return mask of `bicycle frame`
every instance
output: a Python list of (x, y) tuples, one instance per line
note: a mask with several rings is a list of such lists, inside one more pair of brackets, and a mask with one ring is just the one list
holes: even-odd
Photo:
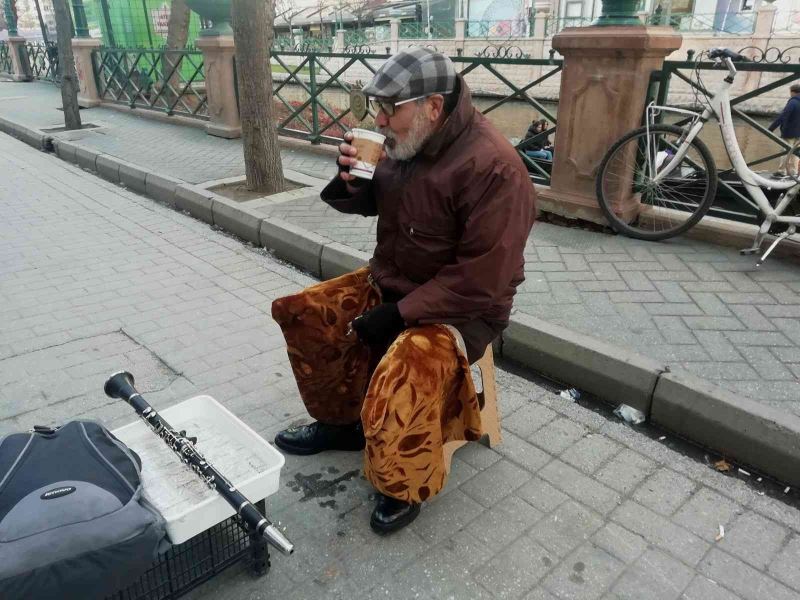
[(731, 112), (729, 91), (737, 74), (730, 57), (722, 60), (729, 72), (721, 87), (710, 100), (710, 106), (705, 108), (701, 113), (668, 107), (654, 105), (648, 106), (648, 128), (651, 124), (651, 114), (660, 111), (684, 113), (695, 117), (692, 123), (684, 129), (684, 134), (674, 157), (652, 178), (657, 182), (668, 176), (681, 162), (685, 156), (691, 143), (712, 116), (716, 118), (720, 127), (722, 139), (734, 170), (739, 177), (748, 193), (765, 217), (765, 225), (776, 222), (800, 225), (800, 217), (781, 216), (785, 209), (795, 198), (797, 188), (785, 194), (775, 208), (771, 206), (761, 188), (781, 190), (789, 190), (800, 186), (794, 179), (788, 181), (766, 178), (750, 169), (743, 156), (737, 141)]

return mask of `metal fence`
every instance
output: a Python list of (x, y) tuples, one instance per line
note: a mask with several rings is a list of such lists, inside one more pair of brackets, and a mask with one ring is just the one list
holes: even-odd
[(358, 29), (353, 29), (345, 30), (344, 35), (344, 42), (345, 46), (354, 46), (367, 44), (390, 40), (390, 26), (377, 26), (375, 27), (369, 27)]
[(0, 41), (0, 72), (11, 74), (13, 67), (10, 52), (10, 48), (7, 42), (3, 41)]
[(545, 36), (550, 37), (558, 33), (567, 27), (583, 27), (591, 25), (593, 23), (594, 19), (587, 17), (550, 18), (548, 17), (545, 24)]
[[(361, 86), (356, 82), (368, 80), (389, 55), (369, 54), (278, 52), (272, 54), (273, 61), (281, 71), (286, 73), (285, 79), (275, 85), (273, 92), (279, 133), (317, 143), (339, 143), (344, 133), (354, 127), (370, 127), (355, 118), (351, 111), (349, 99), (352, 90)], [(494, 95), (484, 102), (483, 114), (488, 114), (510, 103), (523, 103), (554, 125), (541, 135), (519, 141), (515, 146), (525, 162), (534, 181), (548, 184), (550, 179), (549, 161), (535, 161), (525, 154), (541, 137), (554, 134), (557, 119), (533, 94), (535, 88), (560, 72), (562, 68), (562, 61), (537, 59), (453, 56), (452, 59), (464, 77), (479, 72), (482, 77), (488, 76), (508, 89), (507, 93)], [(516, 84), (503, 70), (514, 67), (538, 68), (540, 75), (522, 84)], [(518, 126), (524, 130), (528, 122), (521, 122)], [(368, 114), (375, 117), (370, 108)]]
[(36, 79), (54, 82), (56, 83), (60, 82), (61, 76), (59, 65), (59, 57), (57, 47), (53, 41), (46, 44), (42, 42), (27, 42), (25, 46), (31, 70), (31, 75)]
[(678, 31), (690, 33), (719, 33), (735, 35), (748, 35), (754, 33), (756, 15), (754, 11), (744, 13), (709, 13), (705, 14), (675, 13), (668, 16), (661, 14), (653, 14), (648, 17), (648, 24), (657, 25), (669, 25)]
[[(798, 52), (798, 47), (781, 50), (774, 48), (764, 50), (752, 47), (741, 49), (741, 53), (751, 58), (753, 62), (737, 63), (736, 69), (741, 72), (740, 78), (744, 78), (746, 72), (760, 72), (765, 83), (757, 88), (735, 95), (735, 89), (731, 90), (731, 111), (735, 121), (737, 139), (749, 141), (747, 147), (741, 146), (749, 168), (765, 167), (784, 156), (791, 146), (770, 131), (755, 117), (744, 112), (741, 108), (742, 103), (777, 89), (784, 89), (800, 80), (800, 66), (796, 55), (792, 57), (786, 54), (787, 50)], [(717, 85), (708, 82), (713, 77), (712, 72), (721, 77), (719, 67), (712, 62), (697, 62), (689, 61), (665, 61), (661, 70), (652, 72), (647, 102), (654, 101), (659, 105), (666, 105), (670, 89), (676, 83), (682, 83), (690, 93), (696, 94), (696, 101), (691, 108), (702, 111), (706, 97), (710, 98)], [(718, 169), (718, 188), (717, 197), (709, 215), (747, 223), (760, 223), (758, 207), (746, 193), (732, 167), (728, 166), (727, 154), (721, 151), (715, 158)], [(718, 128), (706, 126), (701, 133), (715, 136), (706, 140), (722, 148)], [(673, 118), (674, 124), (681, 126), (689, 121), (685, 118)], [(695, 69), (699, 70), (700, 78), (692, 74)], [(661, 118), (668, 116), (662, 113)]]
[(523, 19), (508, 19), (504, 20), (490, 20), (468, 21), (466, 25), (466, 36), (471, 38), (482, 37), (525, 37), (529, 35), (529, 25), (527, 21)]
[(102, 48), (93, 52), (93, 68), (101, 100), (126, 105), (130, 108), (153, 110), (172, 115), (180, 115), (204, 119), (208, 118), (207, 100), (203, 70), (204, 66), (202, 52), (192, 50), (117, 49)]
[(455, 37), (455, 21), (432, 21), (430, 27), (430, 33), (424, 22), (403, 22), (399, 24), (398, 35), (400, 39), (451, 39)]

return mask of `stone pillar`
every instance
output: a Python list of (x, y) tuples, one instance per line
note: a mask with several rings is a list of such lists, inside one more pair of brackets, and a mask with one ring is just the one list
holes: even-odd
[(333, 51), (338, 53), (344, 52), (345, 48), (345, 30), (341, 29), (337, 29), (336, 33)]
[(461, 18), (457, 18), (455, 21), (455, 36), (454, 41), (456, 50), (461, 50), (463, 54), (463, 51), (465, 44), (467, 21), (467, 19)]
[[(681, 47), (681, 36), (668, 27), (616, 26), (596, 27), (566, 28), (553, 38), (553, 46), (564, 58), (564, 68), (562, 72), (554, 160), (550, 189), (543, 188), (539, 194), (539, 209), (569, 217), (601, 223), (605, 221), (596, 199), (595, 180), (599, 164), (609, 147), (625, 133), (640, 126), (651, 72), (660, 69), (666, 55)], [(620, 191), (619, 197), (614, 199), (615, 211), (632, 220), (639, 210), (639, 201), (628, 192)]]
[(206, 133), (225, 138), (237, 138), (241, 136), (241, 125), (235, 88), (234, 67), (235, 46), (233, 36), (219, 36), (199, 37), (195, 43), (203, 54), (205, 80), (209, 120), (206, 126)]
[(777, 7), (771, 4), (762, 3), (756, 11), (755, 24), (753, 38), (769, 38), (771, 35), (774, 22), (777, 11)]
[(534, 23), (532, 37), (536, 39), (544, 39), (546, 36), (546, 29), (547, 21), (550, 15), (549, 7), (545, 9), (537, 9), (534, 18)]
[(398, 53), (400, 44), (399, 35), (400, 19), (394, 18), (390, 20), (390, 36), (391, 54)]
[(32, 81), (32, 73), (25, 43), (26, 39), (20, 36), (10, 36), (7, 40), (12, 63), (12, 69), (11, 78), (15, 81)]
[(99, 105), (101, 101), (97, 87), (93, 67), (92, 51), (98, 48), (102, 45), (102, 40), (93, 38), (73, 38), (72, 44), (75, 66), (79, 84), (78, 102), (80, 107), (89, 108)]

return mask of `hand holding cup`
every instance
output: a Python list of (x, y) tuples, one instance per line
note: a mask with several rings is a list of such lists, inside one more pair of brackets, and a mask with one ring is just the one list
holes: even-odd
[(351, 132), (344, 133), (344, 142), (339, 145), (340, 154), (337, 160), (340, 170), (339, 176), (349, 184), (355, 183), (358, 179), (366, 179), (371, 180), (378, 162), (387, 157), (383, 147), (384, 136), (368, 130), (355, 129)]

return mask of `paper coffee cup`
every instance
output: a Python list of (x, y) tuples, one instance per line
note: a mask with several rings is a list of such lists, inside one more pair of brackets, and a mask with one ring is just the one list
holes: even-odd
[(371, 180), (373, 176), (382, 152), (385, 136), (370, 130), (360, 129), (351, 129), (353, 136), (352, 145), (357, 149), (356, 164), (352, 166), (349, 171), (350, 174), (359, 178)]

